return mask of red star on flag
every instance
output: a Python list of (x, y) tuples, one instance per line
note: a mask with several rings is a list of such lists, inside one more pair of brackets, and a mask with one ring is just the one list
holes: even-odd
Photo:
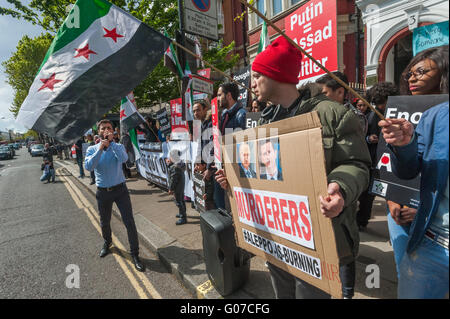
[(116, 28), (109, 30), (105, 28), (102, 29), (104, 29), (106, 33), (103, 37), (109, 37), (113, 39), (115, 43), (116, 41), (117, 43), (117, 38), (124, 37), (123, 35), (117, 34)]
[(51, 77), (47, 79), (39, 79), (45, 84), (37, 91), (40, 91), (46, 88), (49, 88), (52, 92), (54, 89), (54, 85), (59, 82), (63, 81), (64, 80), (59, 80), (55, 79), (55, 73), (53, 73)]
[(125, 110), (121, 110), (120, 113), (120, 120), (121, 122), (122, 118), (126, 117), (125, 112)]
[(79, 53), (73, 58), (77, 58), (82, 56), (89, 60), (89, 55), (92, 54), (97, 54), (97, 53), (89, 49), (89, 44), (87, 43), (85, 47), (78, 49), (74, 49)]

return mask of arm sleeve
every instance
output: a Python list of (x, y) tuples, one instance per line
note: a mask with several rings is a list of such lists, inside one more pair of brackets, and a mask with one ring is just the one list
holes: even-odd
[(125, 147), (121, 144), (117, 144), (113, 142), (110, 145), (112, 151), (119, 162), (122, 163), (126, 162), (128, 160), (128, 156), (126, 152)]
[(86, 152), (85, 160), (84, 165), (85, 163), (85, 169), (89, 171), (93, 171), (97, 166), (99, 162), (103, 151), (98, 148), (93, 147), (89, 147)]
[(361, 193), (368, 188), (369, 182), (369, 168), (371, 165), (371, 158), (363, 135), (358, 128), (359, 123), (356, 115), (352, 112), (346, 112), (335, 129), (335, 135), (332, 141), (331, 157), (332, 163), (331, 170), (328, 175), (328, 183), (335, 182), (340, 186), (341, 192), (344, 198), (346, 207), (357, 201)]
[(423, 151), (424, 146), (422, 136), (423, 124), (422, 126), (420, 121), (419, 124), (412, 139), (409, 144), (401, 147), (397, 147), (387, 144), (387, 148), (390, 154), (393, 172), (396, 176), (402, 179), (412, 179), (416, 177), (419, 173), (421, 169), (422, 165), (422, 161)]

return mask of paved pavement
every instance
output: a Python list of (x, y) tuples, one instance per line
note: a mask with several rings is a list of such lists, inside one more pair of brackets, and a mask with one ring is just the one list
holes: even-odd
[[(257, 256), (251, 259), (250, 275), (248, 281), (242, 288), (230, 295), (224, 297), (219, 294), (209, 281), (204, 260), (202, 238), (200, 227), (200, 214), (187, 203), (187, 209), (188, 223), (180, 226), (175, 225), (177, 209), (172, 199), (166, 192), (155, 186), (149, 186), (146, 180), (139, 176), (136, 171), (132, 171), (133, 175), (127, 182), (131, 197), (134, 215), (141, 242), (154, 252), (167, 267), (180, 281), (183, 285), (199, 298), (213, 299), (222, 298), (245, 298), (270, 299), (274, 297), (269, 274), (263, 259)], [(372, 217), (366, 232), (361, 232), (360, 252), (357, 260), (356, 273), (355, 299), (391, 299), (396, 298), (397, 281), (393, 252), (389, 240), (384, 199), (376, 198), (374, 202)], [(59, 160), (56, 162), (66, 168), (68, 172), (77, 177), (80, 173), (78, 167), (73, 160)], [(90, 180), (88, 176), (79, 180), (87, 190), (95, 193), (96, 185), (89, 185)], [(377, 285), (376, 275), (379, 270), (379, 285)], [(120, 217), (119, 212), (115, 211), (115, 216)]]

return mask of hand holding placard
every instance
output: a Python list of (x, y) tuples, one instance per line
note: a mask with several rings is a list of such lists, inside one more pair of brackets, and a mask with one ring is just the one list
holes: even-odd
[(387, 143), (396, 146), (402, 146), (406, 145), (411, 141), (414, 131), (414, 127), (408, 120), (401, 118), (399, 119), (389, 119), (380, 121), (378, 125), (382, 128), (383, 137)]
[(319, 196), (320, 202), (320, 209), (324, 216), (329, 218), (333, 218), (339, 215), (342, 211), (344, 207), (344, 200), (342, 194), (341, 194), (339, 185), (336, 183), (329, 183), (327, 191), (328, 191), (328, 195), (325, 199), (321, 196)]

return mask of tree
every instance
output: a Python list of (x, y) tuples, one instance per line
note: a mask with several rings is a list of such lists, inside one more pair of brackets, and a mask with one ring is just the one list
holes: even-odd
[(14, 89), (14, 98), (10, 111), (16, 116), (22, 104), (26, 97), (41, 64), (52, 41), (52, 36), (47, 33), (32, 39), (25, 35), (19, 42), (16, 50), (10, 58), (6, 61), (2, 62), (2, 65), (7, 76), (6, 82)]

